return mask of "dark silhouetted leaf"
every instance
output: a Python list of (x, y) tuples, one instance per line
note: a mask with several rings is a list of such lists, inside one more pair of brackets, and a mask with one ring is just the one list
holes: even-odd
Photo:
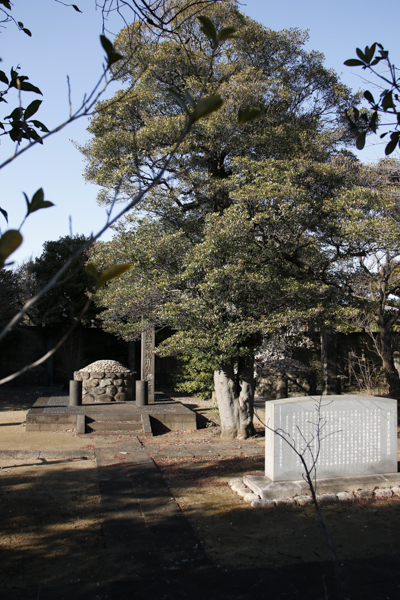
[(218, 34), (217, 38), (219, 42), (225, 41), (225, 40), (234, 38), (235, 36), (234, 35), (236, 31), (236, 28), (232, 27), (226, 27), (221, 30)]
[(22, 236), (18, 230), (7, 230), (0, 238), (0, 268), (2, 268), (6, 259), (20, 246), (23, 240)]
[(366, 62), (369, 63), (370, 63), (375, 53), (376, 47), (376, 43), (375, 43), (370, 47), (366, 47), (364, 52), (365, 54)]
[(50, 207), (55, 205), (52, 202), (44, 200), (44, 193), (42, 188), (36, 191), (30, 202), (25, 192), (23, 194), (27, 204), (27, 216), (32, 213), (40, 209)]
[(32, 34), (30, 30), (26, 28), (23, 28), (22, 31), (27, 35), (30, 37), (32, 37)]
[(33, 125), (41, 130), (41, 131), (45, 132), (49, 132), (48, 128), (41, 122), (37, 120), (32, 120)]
[(361, 50), (360, 48), (356, 48), (356, 52), (358, 57), (365, 63), (366, 62), (366, 58), (364, 54)]
[(238, 124), (241, 125), (253, 120), (257, 118), (261, 115), (261, 111), (259, 109), (248, 107), (243, 108), (245, 109), (239, 109), (238, 116)]
[(73, 6), (74, 10), (80, 13), (82, 13), (82, 12), (77, 5), (73, 4), (72, 3), (72, 8)]
[(370, 124), (369, 125), (371, 130), (375, 133), (376, 133), (377, 129), (378, 117), (378, 113), (376, 110), (372, 115), (370, 120)]
[(365, 144), (366, 132), (362, 132), (358, 137), (356, 141), (356, 145), (357, 149), (361, 150), (364, 148)]
[(387, 145), (385, 149), (385, 153), (387, 156), (391, 154), (395, 149), (399, 141), (400, 136), (400, 132), (395, 132), (391, 134), (391, 140)]
[(386, 92), (385, 93), (382, 98), (381, 104), (384, 111), (386, 111), (390, 108), (395, 108), (395, 106), (393, 102), (392, 92), (391, 90)]
[(3, 215), (5, 219), (7, 222), (8, 224), (8, 215), (7, 211), (6, 211), (0, 207), (0, 211)]
[(366, 90), (364, 93), (364, 98), (370, 102), (371, 103), (375, 103), (374, 99), (370, 91)]
[(88, 263), (85, 267), (85, 271), (93, 277), (94, 277), (97, 284), (100, 275), (95, 266), (93, 263)]
[(24, 115), (25, 120), (27, 120), (36, 113), (40, 106), (42, 102), (43, 101), (38, 100), (34, 100), (26, 109)]
[(6, 75), (3, 71), (0, 70), (0, 81), (8, 85), (9, 81)]
[(223, 102), (222, 98), (218, 94), (210, 95), (199, 102), (195, 109), (193, 115), (192, 113), (192, 118), (193, 122), (194, 122), (208, 115), (217, 110), (222, 106)]
[(23, 91), (33, 92), (38, 94), (43, 95), (39, 88), (38, 88), (30, 83), (25, 81), (21, 81), (21, 78), (17, 78), (20, 82), (18, 86), (18, 88), (22, 90)]
[(123, 56), (115, 51), (114, 47), (110, 40), (103, 35), (100, 35), (100, 39), (102, 46), (105, 51), (107, 55), (107, 59), (108, 67), (110, 66), (119, 60), (123, 58)]
[(364, 62), (361, 61), (357, 59), (349, 59), (344, 62), (344, 65), (349, 66), (364, 66)]
[(214, 46), (217, 42), (217, 35), (215, 27), (213, 23), (210, 18), (204, 15), (202, 15), (198, 17), (199, 21), (202, 23), (201, 30), (214, 44)]

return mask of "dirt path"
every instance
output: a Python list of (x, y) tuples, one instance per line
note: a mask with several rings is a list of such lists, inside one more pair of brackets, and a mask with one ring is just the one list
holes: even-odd
[[(213, 564), (229, 581), (235, 574), (254, 578), (252, 593), (244, 591), (237, 598), (251, 598), (268, 574), (270, 584), (281, 577), (281, 589), (296, 576), (308, 578), (308, 569), (321, 567), (317, 586), (324, 598), (323, 583), (326, 572), (331, 572), (331, 557), (312, 507), (295, 508), (253, 509), (228, 487), (229, 479), (248, 472), (261, 473), (263, 469), (263, 437), (243, 442), (220, 442), (218, 426), (213, 426), (194, 432), (173, 432), (153, 438), (140, 438), (143, 449), (153, 460), (167, 483), (171, 494), (190, 523), (203, 549)], [(94, 585), (109, 578), (103, 519), (95, 461), (88, 459), (6, 459), (0, 461), (0, 589), (23, 590), (33, 586), (68, 585), (84, 581)], [(351, 599), (396, 600), (400, 595), (400, 586), (398, 558), (400, 554), (400, 499), (368, 501), (323, 507), (324, 518), (337, 549), (342, 579)], [(36, 399), (21, 392), (20, 400), (0, 397), (0, 431), (14, 431), (15, 450), (29, 447), (30, 434), (25, 434), (22, 424), (27, 405)], [(39, 439), (52, 450), (59, 444), (64, 450), (70, 445), (74, 452), (94, 444), (92, 439), (54, 433), (51, 438), (44, 436)], [(119, 435), (108, 443), (126, 448), (130, 441)], [(197, 406), (204, 419), (215, 416), (200, 401)], [(270, 598), (302, 598), (301, 594), (293, 595), (289, 593)], [(124, 452), (115, 454), (118, 465), (124, 463)], [(320, 596), (307, 595), (312, 600)]]

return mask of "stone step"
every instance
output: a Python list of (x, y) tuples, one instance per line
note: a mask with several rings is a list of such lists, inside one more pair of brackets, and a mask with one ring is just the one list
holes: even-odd
[(86, 431), (93, 431), (135, 431), (142, 430), (142, 422), (140, 421), (133, 422), (123, 421), (117, 421), (98, 421), (86, 422)]
[(134, 438), (138, 435), (148, 435), (142, 430), (117, 430), (93, 431), (87, 428), (85, 434), (79, 433), (79, 437), (89, 436), (93, 437), (94, 436), (100, 436), (104, 437), (113, 436), (121, 436), (121, 435)]
[(126, 422), (141, 422), (141, 414), (134, 414), (127, 412), (128, 413), (97, 412), (85, 410), (86, 418), (87, 422)]

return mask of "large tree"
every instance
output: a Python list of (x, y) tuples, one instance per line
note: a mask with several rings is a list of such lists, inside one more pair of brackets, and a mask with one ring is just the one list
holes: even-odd
[(199, 233), (200, 239), (195, 244), (182, 228), (178, 230), (165, 219), (150, 217), (143, 219), (131, 218), (119, 231), (112, 242), (95, 246), (92, 258), (103, 269), (111, 262), (130, 261), (133, 268), (117, 283), (111, 282), (99, 295), (98, 302), (107, 308), (101, 315), (105, 329), (128, 340), (137, 336), (147, 319), (159, 327), (170, 325), (176, 331), (156, 349), (160, 353), (192, 357), (213, 371), (224, 437), (250, 435), (252, 428), (254, 355), (264, 337), (275, 333), (295, 321), (312, 322), (319, 326), (352, 316), (358, 311), (360, 300), (350, 293), (360, 272), (359, 262), (380, 243), (378, 227), (386, 197), (360, 181), (359, 167), (350, 160), (334, 160), (327, 164), (318, 164), (305, 160), (294, 161), (272, 160), (251, 164), (246, 158), (247, 168), (243, 176), (243, 165), (234, 166), (236, 187), (232, 194), (233, 205), (221, 212), (208, 215)]
[[(139, 333), (142, 317), (178, 327), (178, 332), (163, 350), (173, 352), (203, 352), (216, 372), (217, 397), (222, 415), (230, 413), (223, 426), (225, 436), (246, 436), (252, 431), (253, 378), (251, 362), (269, 318), (308, 304), (312, 291), (318, 305), (318, 287), (299, 258), (307, 254), (315, 272), (324, 268), (310, 232), (317, 205), (329, 198), (336, 188), (348, 187), (343, 167), (332, 166), (331, 179), (324, 175), (324, 167), (347, 141), (343, 118), (344, 109), (355, 100), (333, 72), (324, 69), (321, 55), (301, 48), (307, 36), (297, 30), (273, 32), (241, 14), (233, 2), (222, 2), (207, 12), (211, 19), (182, 24), (180, 41), (153, 37), (144, 27), (129, 27), (116, 38), (118, 50), (135, 47), (134, 59), (126, 66), (123, 82), (137, 81), (134, 93), (120, 94), (99, 106), (99, 114), (93, 119), (90, 129), (94, 137), (82, 150), (88, 160), (86, 177), (104, 187), (99, 200), (110, 204), (117, 189), (121, 197), (129, 198), (140, 189), (171, 147), (182, 124), (186, 108), (202, 93), (220, 94), (224, 102), (221, 109), (193, 126), (169, 164), (163, 179), (142, 208), (152, 217), (119, 233), (117, 255), (133, 261), (141, 273), (135, 280), (135, 266), (127, 288), (110, 285), (100, 302), (109, 307), (104, 316), (108, 328), (129, 339)], [(251, 105), (261, 113), (257, 121), (241, 124)], [(95, 259), (106, 266), (113, 248), (104, 246)], [(223, 241), (217, 251), (212, 249), (220, 227)], [(254, 195), (263, 182), (263, 194)], [(296, 163), (301, 174), (295, 181)], [(232, 38), (227, 28), (236, 28)]]

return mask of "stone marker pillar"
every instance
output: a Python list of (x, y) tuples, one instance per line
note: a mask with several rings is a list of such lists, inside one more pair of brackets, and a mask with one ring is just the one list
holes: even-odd
[(82, 381), (69, 380), (69, 406), (78, 406), (82, 405)]
[(155, 346), (155, 332), (154, 325), (148, 325), (147, 329), (142, 332), (141, 341), (141, 380), (148, 382), (148, 403), (154, 403), (155, 399), (155, 357), (153, 350)]
[(140, 380), (136, 380), (136, 405), (139, 406), (146, 406), (148, 403), (148, 381)]

